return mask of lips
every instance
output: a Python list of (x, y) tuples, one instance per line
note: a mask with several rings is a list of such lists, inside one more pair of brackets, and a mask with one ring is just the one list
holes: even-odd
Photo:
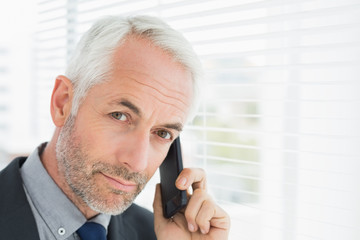
[(136, 190), (137, 186), (138, 185), (133, 182), (131, 182), (124, 180), (111, 177), (103, 173), (101, 173), (102, 177), (103, 175), (104, 177), (112, 187), (117, 189), (118, 190), (126, 192), (133, 192)]

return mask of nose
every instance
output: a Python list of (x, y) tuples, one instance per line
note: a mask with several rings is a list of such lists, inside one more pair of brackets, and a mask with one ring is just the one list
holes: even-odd
[(123, 151), (123, 153), (121, 157), (122, 159), (123, 164), (127, 165), (129, 169), (130, 170), (134, 172), (141, 172), (145, 170), (147, 168), (149, 155), (150, 141), (149, 135), (141, 132), (136, 133), (132, 132), (128, 137), (126, 143), (125, 143), (127, 146), (122, 147)]

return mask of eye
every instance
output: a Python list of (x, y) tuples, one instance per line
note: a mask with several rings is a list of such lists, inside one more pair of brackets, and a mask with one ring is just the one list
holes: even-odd
[(111, 116), (116, 119), (122, 121), (127, 121), (128, 119), (126, 115), (120, 112), (113, 112), (115, 113), (111, 113)]
[(156, 133), (158, 136), (164, 139), (171, 139), (171, 135), (168, 131), (162, 130), (158, 130)]

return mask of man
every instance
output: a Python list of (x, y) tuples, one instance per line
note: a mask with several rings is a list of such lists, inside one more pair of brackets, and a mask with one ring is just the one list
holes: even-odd
[(164, 219), (162, 211), (161, 194), (157, 185), (153, 206), (154, 214), (132, 203), (134, 199), (153, 175), (165, 157), (172, 142), (179, 134), (195, 106), (199, 73), (198, 60), (187, 41), (178, 33), (156, 18), (148, 17), (137, 17), (127, 18), (109, 17), (99, 21), (83, 36), (67, 68), (66, 76), (57, 76), (51, 99), (51, 115), (56, 129), (50, 142), (43, 144), (27, 158), (18, 158), (0, 173), (0, 239), (86, 239), (85, 235), (91, 231), (100, 232), (109, 239), (227, 239), (230, 222), (228, 215), (210, 198), (206, 191), (206, 181), (204, 171), (197, 169), (184, 169), (179, 176), (176, 185), (181, 191), (192, 187), (193, 192), (184, 211), (175, 215), (172, 219)]

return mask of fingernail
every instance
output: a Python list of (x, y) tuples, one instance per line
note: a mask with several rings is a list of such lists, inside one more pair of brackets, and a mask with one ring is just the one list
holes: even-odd
[(183, 177), (179, 179), (178, 182), (180, 184), (183, 186), (187, 185), (186, 184), (186, 180), (187, 182), (186, 178)]
[(194, 226), (190, 223), (189, 222), (188, 227), (190, 232), (194, 232), (195, 230)]
[(202, 229), (200, 229), (200, 230), (202, 234), (206, 234), (208, 232), (206, 230)]

